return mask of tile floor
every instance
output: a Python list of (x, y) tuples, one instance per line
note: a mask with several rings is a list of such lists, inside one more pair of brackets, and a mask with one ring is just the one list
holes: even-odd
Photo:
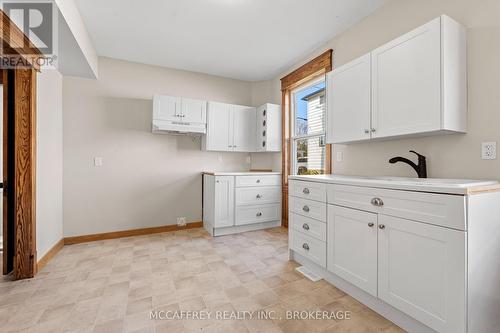
[[(403, 332), (401, 329), (324, 281), (313, 283), (294, 271), (296, 264), (287, 260), (287, 229), (278, 228), (269, 230), (212, 238), (204, 230), (199, 229), (67, 246), (33, 279), (13, 282), (6, 278), (0, 279), (0, 332), (102, 332), (106, 333), (123, 332), (280, 332)], [(212, 315), (224, 313), (230, 315), (239, 311), (263, 311), (273, 315), (274, 319), (219, 320), (213, 317), (208, 320), (150, 320), (150, 310), (198, 313), (193, 311), (201, 310)], [(289, 310), (351, 311), (351, 320), (289, 320), (279, 319)]]

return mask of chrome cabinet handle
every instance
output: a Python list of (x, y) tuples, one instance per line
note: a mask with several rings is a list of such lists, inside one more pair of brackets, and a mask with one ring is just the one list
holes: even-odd
[(310, 249), (308, 244), (306, 243), (304, 243), (302, 247), (304, 247), (302, 248), (308, 251)]
[(379, 227), (379, 229), (383, 230), (384, 228), (385, 230), (385, 225), (384, 224), (380, 224)]
[(263, 197), (259, 194), (257, 194), (256, 197), (258, 199), (262, 198)]
[(374, 225), (375, 224), (371, 222), (369, 223), (368, 224), (369, 227), (373, 227)]
[(378, 206), (379, 207), (384, 205), (384, 203), (382, 199), (378, 198), (374, 198), (371, 200), (371, 204), (375, 206)]
[(303, 211), (308, 212), (310, 211), (310, 208), (306, 205), (304, 206), (303, 207)]
[(375, 133), (376, 131), (375, 127), (374, 129), (373, 127), (371, 130), (372, 133)]
[(310, 190), (308, 188), (304, 188), (303, 190), (303, 194), (307, 194), (305, 195), (310, 194)]
[(262, 216), (262, 214), (263, 213), (259, 212), (255, 215), (258, 217)]
[(370, 130), (368, 129), (364, 129), (364, 133), (367, 134), (371, 133), (370, 132)]
[(258, 179), (257, 178), (256, 183), (260, 183), (261, 181), (262, 180)]
[(304, 228), (302, 229), (309, 230), (310, 229), (309, 225), (306, 223), (304, 223), (302, 227)]

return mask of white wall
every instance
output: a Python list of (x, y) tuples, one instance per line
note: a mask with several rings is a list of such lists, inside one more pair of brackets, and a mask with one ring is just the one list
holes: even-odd
[[(337, 174), (416, 176), (414, 171), (404, 164), (390, 165), (387, 160), (392, 156), (402, 155), (414, 158), (407, 150), (414, 149), (428, 157), (428, 177), (469, 178), (487, 178), (500, 179), (500, 158), (493, 161), (485, 161), (480, 158), (481, 141), (496, 141), (500, 143), (500, 100), (498, 96), (500, 79), (500, 0), (483, 0), (479, 1), (465, 0), (392, 0), (354, 26), (311, 53), (309, 57), (273, 80), (258, 84), (264, 93), (275, 98), (279, 97), (279, 79), (290, 72), (331, 47), (334, 51), (334, 66), (339, 66), (442, 14), (446, 14), (459, 21), (467, 27), (468, 41), (468, 61), (469, 89), (468, 94), (469, 106), (468, 133), (464, 135), (437, 136), (414, 139), (405, 139), (348, 145), (334, 145), (333, 158), (336, 151), (343, 151), (344, 160), (340, 162), (333, 161), (333, 170)], [(264, 87), (272, 87), (272, 94)]]
[(63, 178), (62, 109), (62, 75), (55, 70), (43, 70), (37, 77), (37, 160), (36, 193), (37, 206), (36, 211), (36, 236), (38, 260), (59, 241), (63, 238), (63, 229), (62, 184)]
[[(252, 105), (251, 83), (184, 71), (168, 69), (99, 57), (99, 80), (64, 77), (63, 93), (64, 123), (64, 236), (71, 236), (157, 226), (176, 224), (176, 217), (186, 216), (189, 221), (201, 221), (201, 171), (206, 170), (247, 170), (251, 167), (246, 160), (249, 154), (205, 152), (200, 150), (200, 142), (192, 137), (151, 134), (152, 95), (157, 93), (248, 105)], [(97, 156), (103, 157), (103, 167), (94, 167), (92, 159)]]

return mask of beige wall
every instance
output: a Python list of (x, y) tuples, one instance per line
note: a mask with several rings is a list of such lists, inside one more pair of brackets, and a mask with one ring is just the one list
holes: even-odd
[(63, 198), (62, 194), (63, 188), (63, 146), (62, 137), (63, 133), (62, 96), (62, 76), (57, 70), (43, 70), (37, 77), (37, 164), (36, 187), (36, 198), (37, 202), (36, 213), (37, 226), (36, 227), (38, 260), (44, 255), (59, 241), (63, 238), (63, 208), (62, 204)]
[[(344, 151), (342, 162), (333, 161), (334, 172), (338, 174), (415, 176), (415, 172), (406, 165), (391, 165), (387, 162), (389, 158), (398, 155), (411, 157), (407, 150), (415, 149), (428, 157), (429, 177), (468, 178), (487, 178), (500, 179), (500, 158), (493, 161), (485, 161), (480, 158), (481, 141), (497, 141), (500, 145), (500, 60), (500, 0), (392, 0), (351, 28), (312, 53), (309, 57), (289, 70), (291, 71), (329, 48), (334, 49), (334, 66), (339, 66), (442, 14), (446, 14), (459, 21), (467, 27), (468, 41), (469, 108), (468, 133), (464, 135), (437, 136), (414, 139), (407, 139), (348, 145), (335, 145), (333, 157), (337, 151)], [(272, 87), (273, 91), (269, 96), (279, 96), (279, 80), (284, 74), (267, 83), (258, 83), (261, 87), (265, 86)]]
[[(70, 236), (165, 225), (176, 223), (176, 217), (186, 216), (189, 221), (201, 221), (201, 170), (246, 170), (251, 166), (246, 162), (249, 154), (205, 152), (200, 150), (200, 141), (191, 137), (155, 134), (151, 132), (152, 97), (154, 93), (181, 96), (248, 105), (252, 104), (251, 83), (184, 71), (161, 68), (105, 58), (99, 58), (99, 80), (64, 77), (63, 92), (64, 120), (64, 236)], [(103, 167), (94, 167), (93, 159), (96, 155), (103, 158)]]

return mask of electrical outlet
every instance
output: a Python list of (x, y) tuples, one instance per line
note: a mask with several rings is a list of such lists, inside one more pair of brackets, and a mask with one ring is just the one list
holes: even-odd
[(223, 163), (223, 156), (220, 152), (217, 156), (217, 157), (219, 163)]
[(178, 217), (177, 220), (177, 225), (180, 226), (186, 226), (186, 217)]
[(482, 159), (485, 160), (491, 160), (496, 159), (496, 142), (483, 142), (482, 145)]
[(96, 167), (100, 167), (104, 164), (103, 163), (102, 157), (94, 157), (94, 166)]

